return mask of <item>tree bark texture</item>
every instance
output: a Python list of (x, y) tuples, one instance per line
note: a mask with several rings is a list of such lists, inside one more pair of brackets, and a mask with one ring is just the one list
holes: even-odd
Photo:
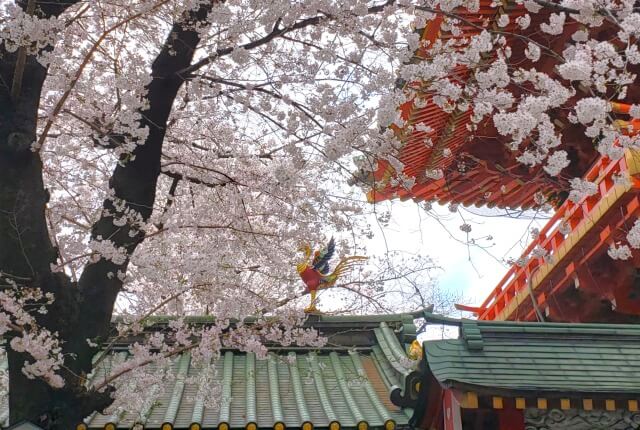
[[(27, 419), (48, 429), (72, 429), (94, 410), (102, 410), (111, 403), (109, 389), (104, 393), (89, 392), (84, 386), (84, 378), (91, 370), (91, 359), (97, 351), (88, 345), (86, 339), (107, 339), (115, 301), (124, 283), (116, 276), (107, 276), (121, 272), (126, 273), (129, 258), (120, 266), (103, 258), (87, 264), (77, 284), (61, 273), (52, 273), (51, 264), (57, 260), (57, 252), (50, 239), (45, 216), (48, 193), (43, 181), (40, 153), (31, 150), (31, 145), (36, 139), (38, 106), (47, 71), (33, 56), (27, 56), (21, 76), (20, 93), (12, 98), (11, 90), (20, 53), (8, 53), (0, 45), (0, 175), (0, 271), (3, 275), (20, 279), (19, 286), (40, 288), (55, 295), (55, 301), (46, 315), (38, 316), (38, 323), (52, 332), (58, 332), (66, 356), (65, 387), (56, 391), (43, 381), (28, 379), (21, 371), (23, 363), (30, 358), (8, 348), (9, 364), (10, 417), (11, 424)], [(110, 183), (117, 199), (125, 202), (125, 207), (139, 213), (145, 222), (152, 213), (160, 167), (161, 150), (172, 105), (185, 79), (176, 72), (189, 66), (201, 37), (192, 25), (206, 18), (211, 6), (207, 5), (186, 15), (182, 21), (174, 24), (161, 50), (152, 65), (152, 79), (147, 88), (149, 108), (142, 113), (142, 127), (149, 127), (148, 138), (134, 150), (131, 162), (123, 159), (113, 172)], [(129, 257), (144, 239), (144, 233), (138, 230), (133, 238), (129, 236), (130, 225), (119, 227), (113, 224), (114, 218), (121, 216), (123, 211), (116, 209), (111, 199), (105, 199), (103, 215), (93, 225), (91, 239), (109, 239), (118, 247), (125, 248)], [(36, 2), (35, 12), (42, 17), (57, 16), (78, 0)], [(18, 2), (26, 11), (28, 1)]]

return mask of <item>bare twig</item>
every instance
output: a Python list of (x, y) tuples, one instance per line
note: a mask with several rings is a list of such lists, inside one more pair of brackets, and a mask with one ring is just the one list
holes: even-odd
[[(11, 93), (11, 97), (14, 102), (16, 102), (20, 94), (22, 86), (22, 82), (25, 68), (27, 55), (27, 51), (26, 46), (21, 46), (18, 51), (12, 84)], [(35, 0), (28, 0), (26, 11), (27, 15), (33, 15), (35, 10), (36, 2)]]

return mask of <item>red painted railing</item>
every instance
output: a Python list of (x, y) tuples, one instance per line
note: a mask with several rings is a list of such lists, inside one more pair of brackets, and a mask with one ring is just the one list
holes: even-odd
[(564, 202), (540, 232), (537, 238), (531, 242), (522, 254), (523, 265), (513, 265), (490, 294), (480, 307), (458, 306), (458, 309), (469, 311), (476, 313), (479, 319), (488, 320), (499, 318), (504, 319), (510, 316), (500, 314), (508, 306), (527, 285), (531, 277), (535, 275), (537, 268), (545, 263), (545, 258), (530, 258), (532, 251), (537, 247), (543, 248), (546, 252), (549, 259), (553, 260), (558, 249), (566, 240), (571, 233), (577, 229), (591, 217), (598, 202), (607, 197), (615, 185), (613, 176), (629, 170), (626, 156), (614, 162), (603, 156), (593, 165), (583, 178), (598, 185), (597, 194), (584, 198), (577, 204), (569, 200)]

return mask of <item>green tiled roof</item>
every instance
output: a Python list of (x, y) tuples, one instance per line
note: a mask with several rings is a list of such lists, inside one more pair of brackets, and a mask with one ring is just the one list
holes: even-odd
[[(89, 429), (103, 429), (111, 423), (118, 429), (129, 429), (135, 424), (141, 424), (146, 429), (164, 429), (163, 425), (170, 424), (175, 429), (244, 429), (254, 423), (259, 429), (289, 427), (302, 428), (305, 423), (310, 423), (314, 429), (335, 428), (335, 422), (343, 429), (402, 429), (407, 427), (414, 410), (393, 403), (392, 399), (417, 399), (416, 382), (420, 375), (410, 368), (405, 353), (407, 345), (416, 338), (412, 315), (346, 317), (314, 316), (308, 324), (315, 327), (330, 340), (327, 346), (314, 350), (294, 347), (286, 348), (273, 346), (266, 360), (260, 360), (252, 353), (243, 353), (236, 350), (224, 350), (214, 364), (217, 370), (215, 378), (221, 389), (221, 397), (217, 407), (207, 407), (198, 393), (208, 388), (197, 385), (197, 375), (202, 371), (187, 352), (177, 357), (172, 362), (174, 380), (157, 392), (140, 394), (148, 396), (146, 407), (137, 415), (126, 414), (116, 411), (110, 415), (94, 414), (85, 420)], [(109, 355), (89, 378), (93, 380), (100, 378), (114, 366), (128, 359), (127, 345), (121, 345), (121, 350)], [(211, 321), (202, 319), (192, 322), (205, 324)], [(167, 323), (162, 318), (156, 324)]]
[(444, 319), (426, 315), (431, 321), (458, 325), (460, 329), (460, 339), (430, 341), (424, 342), (425, 355), (428, 368), (442, 385), (488, 392), (521, 392), (524, 396), (528, 392), (547, 393), (636, 394), (640, 392), (640, 325), (534, 323), (458, 320)]

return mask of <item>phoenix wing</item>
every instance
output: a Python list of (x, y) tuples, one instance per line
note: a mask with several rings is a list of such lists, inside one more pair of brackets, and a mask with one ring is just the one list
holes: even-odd
[(361, 264), (369, 258), (361, 256), (350, 256), (342, 259), (335, 268), (332, 273), (323, 276), (321, 284), (319, 288), (328, 288), (333, 286), (341, 275), (351, 270), (355, 267)]
[(335, 252), (335, 242), (333, 238), (331, 238), (326, 247), (320, 251), (316, 251), (312, 264), (313, 268), (322, 274), (327, 274), (329, 271), (329, 262), (333, 256)]

